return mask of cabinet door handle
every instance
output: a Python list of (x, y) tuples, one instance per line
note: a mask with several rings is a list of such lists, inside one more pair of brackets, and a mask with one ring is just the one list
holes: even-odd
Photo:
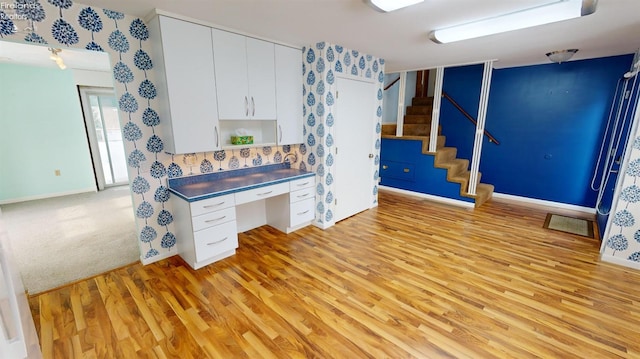
[(258, 196), (262, 196), (267, 195), (273, 192), (272, 190), (267, 192), (257, 194)]
[(388, 166), (386, 165), (381, 166), (383, 167), (383, 171), (384, 170), (388, 169)]
[(406, 168), (405, 167), (403, 171), (406, 173), (410, 172), (410, 169)]
[(298, 195), (297, 198), (301, 198), (305, 197), (309, 195), (309, 193), (306, 193), (302, 195)]
[(252, 110), (252, 117), (255, 116), (255, 104), (253, 96), (251, 96)]
[(215, 219), (205, 220), (205, 223), (209, 223), (219, 221), (227, 217), (225, 216), (227, 215), (220, 217)]
[(281, 125), (278, 125), (279, 131), (279, 140), (278, 138), (279, 145), (282, 140), (282, 129)]
[(202, 206), (204, 207), (202, 208), (211, 208), (219, 206), (224, 204), (227, 201), (223, 201), (221, 202), (215, 204)]
[(303, 215), (309, 212), (309, 210), (308, 210), (301, 212), (297, 213), (297, 215)]
[(207, 243), (206, 245), (211, 246), (209, 245), (214, 245), (222, 242), (228, 239), (228, 237), (224, 237), (223, 239), (216, 241)]
[(215, 135), (216, 143), (215, 147), (219, 147), (219, 136), (217, 126), (214, 126), (214, 131)]
[(299, 184), (296, 185), (298, 186), (305, 186), (309, 184), (308, 180), (307, 182)]
[(246, 95), (245, 98), (245, 116), (248, 117), (249, 110), (248, 105), (248, 99)]

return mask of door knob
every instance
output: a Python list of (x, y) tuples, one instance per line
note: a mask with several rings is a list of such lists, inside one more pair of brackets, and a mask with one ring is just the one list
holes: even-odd
[(368, 157), (370, 158), (374, 158), (374, 155), (370, 153)]

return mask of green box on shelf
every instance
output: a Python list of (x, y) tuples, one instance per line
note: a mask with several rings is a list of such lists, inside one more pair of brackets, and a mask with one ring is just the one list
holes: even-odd
[(253, 144), (253, 136), (231, 136), (231, 144), (235, 145), (252, 144)]

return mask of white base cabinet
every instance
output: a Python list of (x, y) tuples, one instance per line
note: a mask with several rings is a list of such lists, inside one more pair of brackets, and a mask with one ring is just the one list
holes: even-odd
[(268, 224), (277, 229), (288, 234), (309, 224), (315, 218), (315, 178), (304, 178), (289, 182), (289, 193), (285, 196), (274, 197), (267, 200), (267, 206), (273, 210), (267, 211), (267, 220)]
[(197, 269), (232, 255), (238, 246), (238, 238), (237, 234), (263, 225), (269, 225), (287, 234), (310, 224), (315, 216), (315, 177), (308, 177), (260, 187), (202, 200), (190, 202), (175, 196), (170, 197), (177, 215), (175, 221), (178, 253), (192, 268)]
[(235, 250), (238, 246), (235, 201), (234, 194), (193, 202), (188, 202), (178, 198), (173, 201), (174, 211), (181, 214), (175, 219), (178, 253), (194, 270), (235, 254)]

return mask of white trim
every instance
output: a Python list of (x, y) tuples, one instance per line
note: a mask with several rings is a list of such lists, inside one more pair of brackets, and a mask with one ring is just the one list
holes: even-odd
[[(488, 61), (499, 62), (500, 59), (494, 58), (492, 59), (480, 60), (467, 62), (448, 64), (436, 64), (427, 68), (426, 69), (434, 69), (438, 67), (450, 68), (455, 67), (461, 67), (465, 66), (483, 64)], [(425, 66), (419, 68), (399, 69), (394, 69), (389, 71), (384, 74), (396, 73), (404, 71), (409, 72), (425, 70)], [(543, 61), (539, 63), (544, 63)]]
[(485, 124), (492, 74), (493, 61), (486, 61), (484, 65), (482, 82), (476, 126), (473, 151), (473, 155), (470, 168), (470, 178), (468, 186), (468, 193), (471, 195), (476, 195), (476, 190), (479, 179), (479, 168), (481, 156)]
[[(335, 78), (339, 78), (358, 81), (361, 82), (372, 84), (376, 85), (377, 81), (376, 79), (372, 78), (368, 78), (361, 76), (357, 75), (353, 75), (349, 73), (338, 73), (334, 72)], [(376, 98), (378, 97), (373, 97)]]
[(435, 202), (439, 202), (452, 205), (469, 208), (475, 208), (475, 202), (467, 202), (433, 195), (416, 192), (384, 186), (379, 186), (379, 190), (384, 190), (398, 193), (420, 198), (431, 200)]
[(40, 195), (30, 196), (10, 199), (4, 200), (0, 200), (0, 205), (36, 200), (51, 198), (64, 196), (85, 193), (93, 192), (97, 192), (97, 190), (94, 186), (90, 188), (88, 188), (70, 191), (60, 192)]
[(166, 252), (162, 254), (148, 258), (144, 258), (142, 252), (141, 250), (140, 261), (143, 265), (147, 265), (153, 263), (178, 255), (177, 251), (170, 252)]
[(595, 208), (586, 207), (550, 201), (518, 196), (494, 192), (492, 198), (526, 203), (547, 206), (551, 207), (555, 207), (559, 209), (563, 209), (577, 211), (592, 214), (596, 214)]
[(396, 125), (396, 136), (403, 136), (403, 130), (405, 110), (405, 102), (406, 84), (406, 80), (407, 72), (401, 72), (400, 76), (398, 92), (398, 103)]
[(312, 225), (319, 228), (323, 230), (325, 230), (335, 225), (335, 222), (333, 221), (330, 223), (326, 223), (320, 222), (316, 220), (312, 222)]
[(435, 75), (435, 82), (433, 98), (432, 109), (432, 115), (430, 135), (429, 148), (429, 152), (436, 152), (437, 148), (439, 122), (441, 105), (444, 71), (444, 67), (437, 67)]
[[(606, 262), (631, 268), (640, 270), (640, 262), (638, 262), (632, 261), (617, 257), (612, 256), (608, 254), (603, 254), (600, 256), (600, 260)], [(603, 241), (604, 244), (607, 241)]]

